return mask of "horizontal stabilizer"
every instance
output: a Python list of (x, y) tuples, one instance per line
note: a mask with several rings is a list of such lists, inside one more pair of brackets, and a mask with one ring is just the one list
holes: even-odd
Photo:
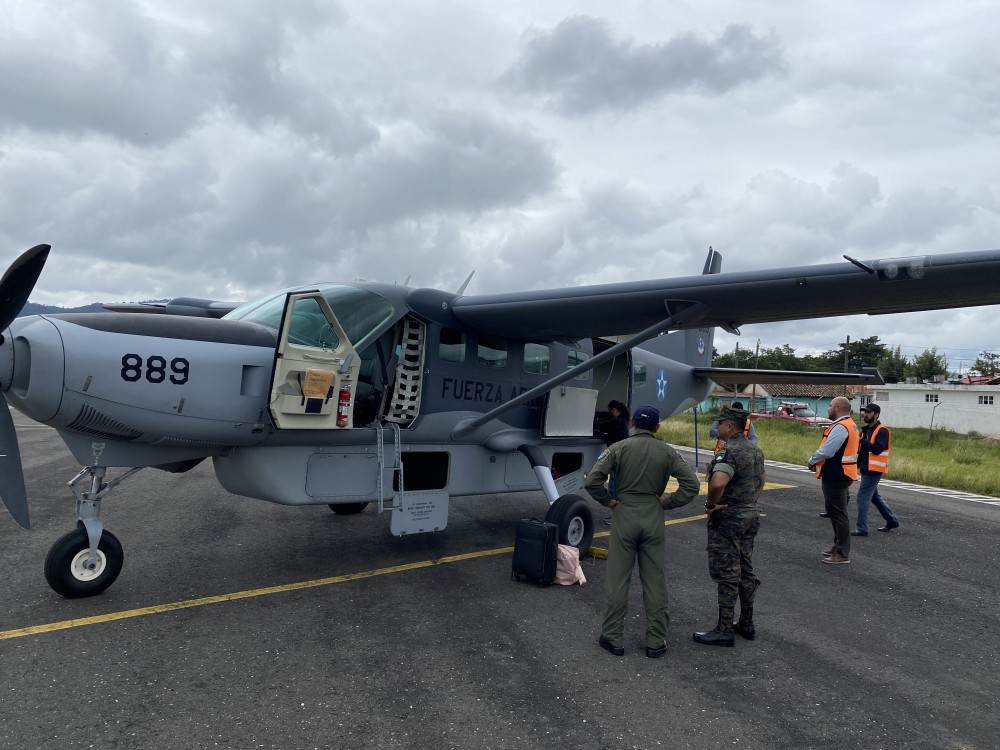
[(736, 368), (694, 368), (693, 372), (695, 376), (708, 378), (719, 384), (774, 383), (788, 384), (793, 383), (801, 384), (880, 385), (884, 382), (878, 372), (872, 368), (866, 368), (868, 372), (858, 373), (838, 373), (803, 371), (750, 369)]

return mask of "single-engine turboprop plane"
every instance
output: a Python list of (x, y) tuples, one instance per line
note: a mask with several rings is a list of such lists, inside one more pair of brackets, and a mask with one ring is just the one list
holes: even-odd
[[(716, 383), (747, 381), (749, 372), (710, 367), (714, 327), (733, 332), (745, 324), (863, 313), (874, 314), (1000, 304), (1000, 251), (873, 260), (722, 274), (720, 254), (710, 250), (701, 276), (483, 296), (373, 283), (324, 284), (280, 291), (242, 306), (184, 297), (160, 306), (111, 306), (116, 312), (17, 317), (41, 273), (50, 248), (39, 244), (16, 259), (0, 281), (0, 387), (8, 403), (32, 419), (55, 428), (82, 468), (69, 482), (76, 501), (77, 527), (54, 543), (45, 561), (45, 575), (52, 589), (67, 598), (99, 594), (114, 582), (123, 567), (123, 546), (101, 523), (101, 502), (122, 482), (146, 466), (180, 473), (211, 457), (220, 484), (231, 493), (288, 505), (328, 504), (338, 514), (358, 513), (370, 503), (391, 514), (390, 531), (399, 535), (444, 529), (450, 497), (542, 489), (563, 542), (587, 552), (594, 534), (590, 506), (577, 492), (604, 442), (591, 436), (596, 409), (610, 400), (657, 405), (664, 417), (698, 404)], [(29, 528), (28, 503), (13, 420), (5, 404), (0, 410), (0, 498), (16, 522)], [(759, 381), (872, 382), (873, 375), (755, 372)]]

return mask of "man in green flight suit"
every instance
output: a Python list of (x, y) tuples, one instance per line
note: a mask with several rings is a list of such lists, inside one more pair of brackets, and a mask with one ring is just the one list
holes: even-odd
[[(710, 574), (718, 588), (719, 620), (714, 629), (693, 633), (693, 640), (704, 645), (735, 646), (734, 632), (751, 641), (756, 637), (752, 617), (755, 592), (760, 583), (753, 570), (752, 559), (755, 538), (759, 528), (759, 511), (758, 502), (765, 480), (764, 458), (760, 450), (743, 436), (748, 415), (747, 411), (724, 407), (718, 419), (718, 434), (725, 444), (710, 464), (708, 498), (705, 506), (708, 513), (708, 553)], [(737, 596), (741, 607), (740, 620), (734, 624), (734, 613)]]
[[(664, 510), (686, 505), (697, 496), (700, 484), (694, 471), (674, 449), (654, 436), (660, 420), (658, 409), (641, 405), (632, 416), (633, 435), (604, 449), (587, 475), (585, 487), (594, 499), (613, 510), (613, 519), (606, 570), (604, 613), (599, 645), (617, 657), (624, 654), (624, 620), (627, 613), (629, 585), (633, 566), (638, 561), (646, 618), (646, 657), (659, 658), (666, 653), (665, 637), (669, 620), (667, 591), (664, 572), (665, 550)], [(678, 478), (678, 491), (665, 496), (665, 488), (671, 476)], [(610, 477), (611, 492), (605, 484)]]

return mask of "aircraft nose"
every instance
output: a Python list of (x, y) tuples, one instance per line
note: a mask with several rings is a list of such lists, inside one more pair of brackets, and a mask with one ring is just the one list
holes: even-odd
[(62, 340), (54, 324), (42, 316), (28, 316), (15, 319), (3, 333), (3, 341), (0, 345), (0, 390), (9, 404), (36, 421), (45, 422), (54, 416), (61, 400), (63, 388), (64, 356)]

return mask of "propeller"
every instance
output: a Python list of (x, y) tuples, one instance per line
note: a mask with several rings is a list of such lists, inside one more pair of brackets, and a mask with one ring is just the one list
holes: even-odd
[[(0, 500), (17, 523), (24, 528), (30, 528), (30, 523), (23, 471), (17, 437), (9, 407), (4, 396), (0, 393), (0, 486)], [(50, 245), (42, 244), (27, 250), (12, 263), (0, 280), (0, 332), (5, 331), (23, 308), (40, 275), (50, 251)], [(0, 333), (0, 345), (6, 343)]]

